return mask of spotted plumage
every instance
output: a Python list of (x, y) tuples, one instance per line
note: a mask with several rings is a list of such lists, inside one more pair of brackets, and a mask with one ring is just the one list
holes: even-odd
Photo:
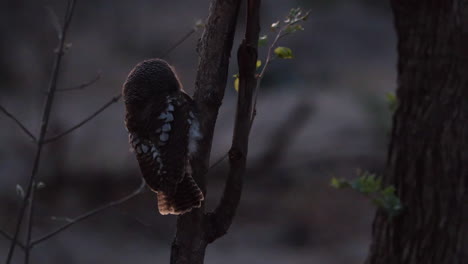
[(170, 65), (159, 59), (151, 59), (138, 64), (130, 73), (124, 85), (123, 92), (126, 109), (125, 123), (129, 134), (129, 141), (136, 155), (143, 177), (151, 189), (157, 193), (159, 213), (164, 214), (182, 214), (200, 206), (203, 199), (203, 195), (200, 189), (192, 177), (190, 168), (191, 158), (195, 152), (201, 137), (196, 110), (192, 99), (183, 91), (175, 73)]

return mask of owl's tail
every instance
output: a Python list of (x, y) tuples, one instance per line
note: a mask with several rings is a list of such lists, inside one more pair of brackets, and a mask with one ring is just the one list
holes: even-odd
[(202, 192), (194, 180), (191, 176), (187, 174), (182, 181), (177, 185), (177, 189), (175, 193), (172, 197), (166, 195), (160, 191), (157, 194), (158, 203), (158, 207), (160, 214), (165, 215), (169, 214), (178, 215), (183, 214), (190, 211), (194, 208), (199, 208), (204, 197)]

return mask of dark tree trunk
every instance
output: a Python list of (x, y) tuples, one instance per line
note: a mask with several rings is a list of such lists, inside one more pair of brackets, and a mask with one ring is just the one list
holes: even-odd
[(395, 186), (405, 208), (402, 214), (392, 220), (388, 218), (383, 210), (378, 210), (373, 227), (373, 242), (367, 264), (467, 264), (468, 260), (463, 251), (466, 226), (467, 205), (468, 173), (468, 0), (392, 0), (398, 43), (398, 85), (397, 94), (399, 105), (394, 117), (388, 156), (388, 170), (385, 178), (386, 182)]

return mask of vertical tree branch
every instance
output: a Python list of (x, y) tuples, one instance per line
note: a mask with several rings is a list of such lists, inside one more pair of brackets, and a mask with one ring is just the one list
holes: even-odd
[(230, 169), (221, 201), (213, 213), (208, 215), (208, 221), (206, 239), (210, 243), (225, 234), (229, 228), (236, 212), (240, 199), (242, 191), (243, 176), (245, 172), (249, 137), (251, 124), (253, 101), (253, 96), (257, 81), (255, 74), (256, 69), (258, 41), (260, 29), (259, 22), (260, 0), (249, 0), (247, 10), (247, 20), (245, 38), (239, 48), (238, 53), (239, 75), (239, 87), (233, 139), (231, 148), (229, 152), (229, 157)]
[[(49, 84), (48, 92), (43, 112), (39, 136), (37, 143), (37, 148), (32, 170), (30, 178), (29, 178), (27, 191), (22, 203), (15, 228), (15, 230), (8, 253), (6, 263), (9, 264), (12, 260), (23, 220), (27, 206), (33, 204), (32, 194), (35, 190), (34, 185), (39, 167), (43, 145), (43, 139), (45, 138), (52, 106), (57, 85), (58, 77), (63, 55), (64, 55), (66, 35), (72, 18), (76, 2), (75, 0), (70, 0), (67, 4), (67, 8), (63, 27), (60, 35), (59, 36), (59, 41), (55, 59), (54, 62)], [(31, 216), (27, 224), (29, 232), (33, 221), (33, 216)], [(27, 240), (25, 245), (26, 251), (30, 250), (29, 244), (31, 240)], [(29, 233), (27, 236), (30, 237)]]
[[(229, 62), (237, 20), (240, 0), (213, 0), (210, 5), (209, 16), (205, 28), (198, 46), (198, 52), (200, 57), (195, 85), (194, 99), (201, 114), (200, 119), (200, 127), (203, 137), (199, 145), (198, 150), (192, 162), (193, 174), (196, 181), (206, 195), (205, 175), (208, 169), (214, 129), (218, 113), (224, 94), (227, 78)], [(204, 238), (203, 230), (204, 220), (204, 203), (201, 208), (178, 217), (176, 235), (172, 245), (170, 262), (174, 264), (188, 263), (192, 264), (203, 263), (205, 249), (207, 244)]]

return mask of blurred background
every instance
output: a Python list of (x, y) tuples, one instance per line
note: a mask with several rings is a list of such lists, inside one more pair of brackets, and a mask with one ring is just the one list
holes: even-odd
[[(262, 83), (257, 117), (252, 130), (248, 167), (242, 200), (233, 224), (227, 235), (207, 247), (206, 263), (318, 263), (322, 264), (363, 263), (367, 253), (374, 209), (369, 201), (353, 191), (332, 189), (329, 184), (331, 177), (354, 178), (357, 167), (381, 174), (384, 168), (390, 117), (385, 94), (394, 90), (396, 81), (396, 44), (391, 11), (386, 1), (357, 0), (309, 1), (277, 0), (262, 2), (262, 33), (273, 36), (269, 29), (271, 23), (286, 16), (291, 8), (299, 6), (312, 12), (309, 18), (303, 25), (305, 30), (282, 39), (279, 44), (293, 49), (294, 59), (273, 61)], [(74, 87), (101, 75), (98, 81), (87, 89), (58, 93), (53, 107), (49, 135), (53, 135), (70, 127), (89, 115), (118, 93), (128, 73), (136, 63), (147, 58), (158, 57), (194, 27), (197, 20), (207, 18), (209, 1), (96, 0), (92, 1), (78, 1), (69, 36), (70, 48), (65, 57), (59, 81), (59, 88)], [(33, 236), (36, 237), (64, 224), (63, 217), (73, 218), (89, 210), (126, 195), (139, 186), (140, 174), (134, 155), (129, 152), (128, 138), (123, 123), (123, 104), (119, 101), (80, 129), (46, 147), (39, 172), (40, 181), (46, 184), (36, 195), (36, 220)], [(136, 198), (80, 223), (36, 247), (31, 256), (36, 263), (168, 263), (176, 217), (158, 215), (154, 194), (146, 192)], [(57, 40), (56, 33), (44, 6), (51, 7), (62, 20), (66, 1), (3, 0), (0, 4), (0, 104), (16, 115), (33, 132), (37, 134)], [(15, 185), (26, 186), (34, 156), (35, 146), (11, 120), (0, 113), (0, 229), (12, 232), (20, 201)], [(228, 151), (231, 142), (236, 93), (233, 87), (234, 78), (230, 78), (217, 124), (211, 158), (213, 162)], [(176, 67), (186, 91), (192, 94), (197, 64), (196, 44), (201, 33), (200, 29), (165, 58)], [(219, 198), (228, 169), (225, 161), (208, 173), (207, 209), (214, 208)], [(244, 12), (242, 12), (233, 51), (233, 59), (244, 29)], [(5, 256), (10, 243), (0, 236), (0, 256)], [(230, 68), (230, 77), (238, 71), (234, 60)], [(19, 264), (23, 257), (18, 250), (16, 260)], [(266, 56), (266, 47), (261, 50), (260, 59)]]

